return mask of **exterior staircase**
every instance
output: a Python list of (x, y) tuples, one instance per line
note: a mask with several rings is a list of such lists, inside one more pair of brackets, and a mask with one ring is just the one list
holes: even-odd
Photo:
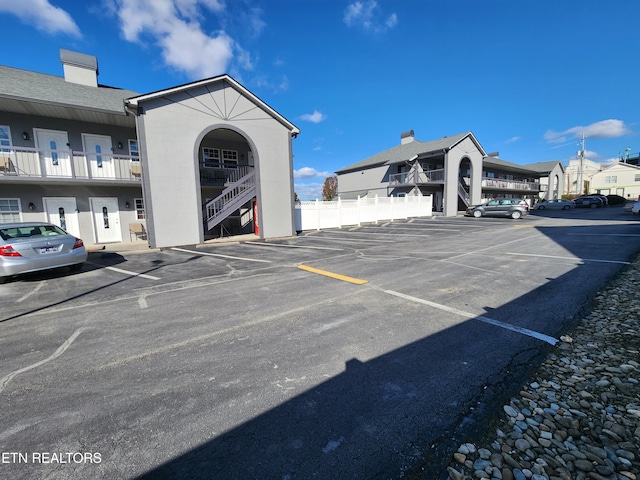
[(468, 192), (466, 190), (462, 182), (459, 181), (458, 186), (458, 195), (467, 208), (468, 207), (470, 206), (470, 196)]
[(207, 232), (212, 229), (241, 207), (252, 199), (256, 194), (255, 170), (252, 168), (240, 171), (236, 177), (229, 178), (223, 191), (216, 197), (208, 201), (204, 206), (205, 214), (205, 219), (204, 221)]

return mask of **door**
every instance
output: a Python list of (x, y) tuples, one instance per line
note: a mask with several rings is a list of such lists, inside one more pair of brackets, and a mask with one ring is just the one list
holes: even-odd
[(70, 151), (68, 143), (68, 137), (67, 132), (61, 131), (45, 130), (35, 129), (36, 141), (36, 145), (40, 152), (41, 166), (43, 163), (46, 176), (58, 176), (69, 177), (73, 176)]
[(69, 233), (80, 238), (78, 213), (77, 212), (77, 205), (75, 197), (44, 197), (43, 202), (48, 222), (57, 225)]
[(84, 151), (86, 152), (87, 157), (90, 167), (91, 178), (115, 178), (115, 167), (112, 152), (112, 145), (111, 138), (106, 136), (87, 134), (82, 134)]
[(101, 198), (90, 198), (91, 209), (93, 215), (94, 229), (96, 237), (96, 243), (101, 243), (122, 242), (122, 234), (120, 225), (118, 203), (117, 198), (109, 197), (103, 197)]

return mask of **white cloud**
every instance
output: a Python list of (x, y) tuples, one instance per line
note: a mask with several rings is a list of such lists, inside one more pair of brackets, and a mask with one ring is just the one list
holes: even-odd
[(521, 140), (523, 138), (519, 136), (514, 136), (510, 138), (504, 143), (508, 144), (517, 142)]
[[(160, 46), (165, 64), (194, 78), (210, 77), (224, 73), (238, 74), (239, 69), (249, 70), (253, 68), (251, 57), (227, 31), (234, 31), (232, 27), (235, 13), (228, 10), (224, 0), (111, 0), (112, 11), (116, 12), (124, 38), (129, 41), (143, 43), (148, 41)], [(243, 9), (243, 15), (251, 29), (251, 35), (259, 35), (266, 25), (260, 18), (261, 13), (260, 9)], [(210, 32), (202, 22), (210, 21), (217, 20), (219, 28)], [(231, 25), (229, 30), (222, 27)]]
[(330, 172), (326, 171), (319, 171), (314, 168), (310, 167), (303, 167), (297, 170), (294, 170), (294, 178), (298, 179), (317, 178), (324, 178), (334, 175)]
[(300, 200), (306, 201), (318, 199), (322, 199), (322, 191), (323, 183), (314, 183), (304, 184), (294, 183), (294, 190)]
[(358, 27), (371, 32), (380, 33), (395, 27), (398, 23), (398, 19), (397, 14), (393, 13), (384, 19), (375, 0), (367, 0), (365, 1), (356, 1), (348, 5), (344, 13), (343, 20), (346, 25), (350, 27)]
[(326, 115), (325, 115), (320, 112), (316, 110), (311, 114), (305, 114), (300, 116), (299, 118), (304, 121), (308, 121), (314, 123), (319, 123), (323, 121), (327, 118)]
[(623, 121), (615, 119), (599, 121), (587, 126), (576, 126), (561, 132), (556, 132), (549, 130), (544, 134), (544, 139), (550, 143), (561, 143), (567, 141), (568, 138), (579, 138), (583, 133), (585, 137), (592, 139), (613, 138), (624, 136), (632, 132), (626, 127)]
[(53, 5), (47, 0), (0, 0), (0, 12), (4, 12), (12, 14), (16, 16), (25, 24), (34, 26), (38, 30), (51, 34), (63, 33), (76, 37), (81, 37), (82, 35), (79, 28), (69, 13), (62, 9)]

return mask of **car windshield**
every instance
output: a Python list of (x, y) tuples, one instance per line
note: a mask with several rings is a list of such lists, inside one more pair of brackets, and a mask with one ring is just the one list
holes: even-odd
[(23, 225), (25, 226), (14, 227), (0, 228), (0, 237), (4, 240), (16, 239), (37, 236), (53, 236), (66, 235), (66, 232), (54, 225)]

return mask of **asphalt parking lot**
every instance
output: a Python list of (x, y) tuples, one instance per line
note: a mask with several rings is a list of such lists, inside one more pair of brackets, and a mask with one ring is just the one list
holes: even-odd
[(419, 468), (436, 473), (446, 464), (458, 440), (483, 427), (485, 414), (519, 387), (519, 382), (589, 308), (593, 295), (640, 251), (640, 221), (618, 207), (536, 213), (521, 220), (461, 217), (420, 219), (317, 232), (303, 232), (295, 238), (142, 252), (95, 252), (80, 273), (50, 272), (23, 276), (0, 287), (0, 478), (22, 479), (65, 478), (361, 479), (400, 478)]

